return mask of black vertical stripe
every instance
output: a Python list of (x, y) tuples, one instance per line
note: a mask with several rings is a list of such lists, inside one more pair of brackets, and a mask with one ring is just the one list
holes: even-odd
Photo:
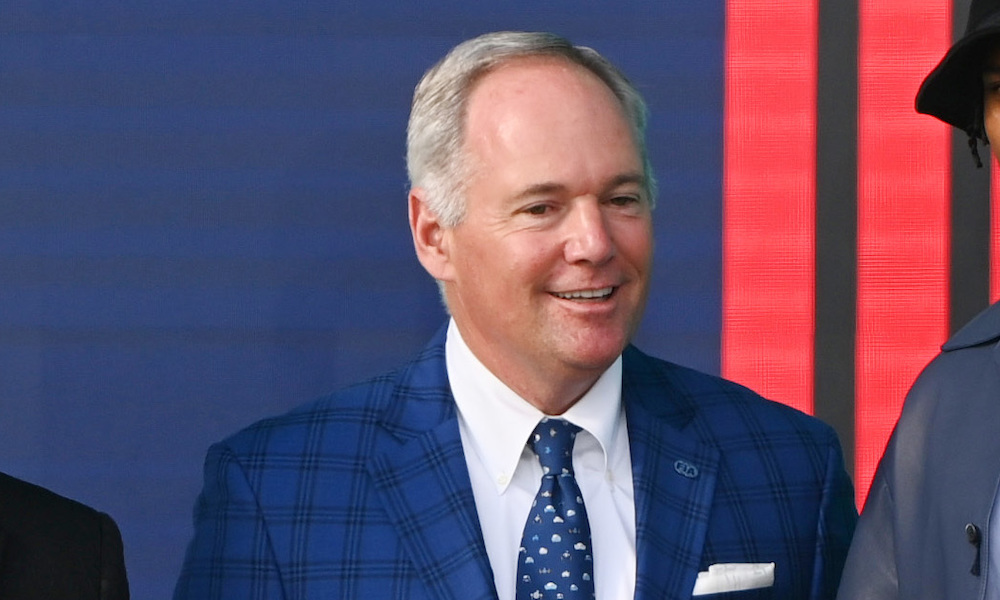
[(828, 0), (820, 2), (819, 28), (817, 146), (817, 227), (815, 373), (815, 414), (832, 425), (840, 436), (849, 472), (853, 473), (855, 436), (854, 419), (857, 218), (858, 0)]
[[(990, 207), (989, 180), (990, 148), (980, 146), (979, 152), (984, 165), (982, 169), (975, 168), (966, 133), (955, 130), (952, 137), (951, 253), (950, 286), (950, 328), (953, 333), (965, 324), (976, 314), (987, 306), (989, 301), (989, 239)], [(964, 30), (971, 0), (953, 0), (953, 37), (958, 40)]]

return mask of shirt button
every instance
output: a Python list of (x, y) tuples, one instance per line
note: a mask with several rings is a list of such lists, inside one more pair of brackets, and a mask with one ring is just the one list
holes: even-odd
[(606, 480), (609, 482), (614, 482), (614, 475), (612, 471), (608, 470), (607, 472), (606, 470)]
[(500, 474), (496, 479), (497, 484), (503, 486), (503, 485), (507, 485), (509, 481), (509, 477), (505, 474)]

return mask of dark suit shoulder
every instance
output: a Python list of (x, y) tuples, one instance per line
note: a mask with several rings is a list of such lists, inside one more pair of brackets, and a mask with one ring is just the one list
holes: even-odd
[(0, 473), (0, 590), (0, 597), (7, 599), (50, 598), (98, 598), (119, 599), (128, 598), (122, 543), (118, 528), (109, 516), (79, 502), (62, 496), (40, 486)]
[(37, 514), (44, 515), (46, 520), (73, 521), (86, 520), (96, 522), (98, 512), (79, 502), (60, 495), (45, 488), (0, 472), (0, 525), (6, 529), (14, 527), (25, 519)]

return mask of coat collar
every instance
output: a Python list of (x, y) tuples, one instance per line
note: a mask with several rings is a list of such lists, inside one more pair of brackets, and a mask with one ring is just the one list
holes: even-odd
[(945, 352), (993, 341), (1000, 337), (1000, 303), (996, 303), (981, 312), (949, 339), (942, 347)]

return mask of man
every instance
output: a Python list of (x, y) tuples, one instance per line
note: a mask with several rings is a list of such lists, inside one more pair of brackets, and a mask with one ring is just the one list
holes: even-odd
[(417, 257), (439, 283), (452, 319), (415, 361), (396, 371), (247, 429), (209, 450), (205, 487), (196, 508), (196, 530), (174, 598), (500, 598), (685, 598), (698, 594), (751, 589), (740, 597), (833, 598), (857, 515), (835, 433), (817, 420), (725, 381), (651, 358), (629, 345), (646, 301), (652, 254), (653, 180), (644, 154), (645, 103), (627, 80), (598, 53), (549, 34), (497, 33), (463, 42), (423, 77), (415, 93), (408, 134), (409, 216)]
[[(994, 549), (1000, 542), (1000, 524), (997, 488), (1000, 471), (1000, 437), (997, 433), (1000, 411), (1000, 305), (994, 304), (954, 335), (913, 384), (872, 483), (845, 569), (839, 599), (893, 599), (1000, 598), (1000, 553)], [(975, 154), (978, 142), (1000, 142), (1000, 0), (973, 0), (966, 31), (923, 82), (916, 99), (917, 112), (932, 115), (968, 133)]]
[(129, 594), (120, 533), (113, 520), (107, 515), (35, 485), (0, 473), (0, 599), (9, 600), (128, 600)]

